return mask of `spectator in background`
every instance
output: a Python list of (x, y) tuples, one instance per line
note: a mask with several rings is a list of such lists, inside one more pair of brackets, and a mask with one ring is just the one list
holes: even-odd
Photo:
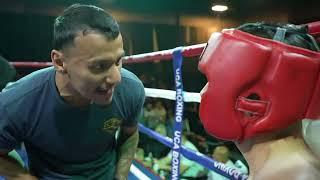
[[(152, 149), (153, 149), (153, 157), (158, 158), (160, 158), (164, 156), (168, 153), (170, 149), (166, 146), (162, 144), (157, 141), (155, 145), (154, 145)], [(164, 136), (167, 137), (167, 131), (165, 125), (161, 123), (160, 125), (159, 123), (155, 129), (155, 131)]]
[[(152, 154), (151, 156), (155, 158), (160, 158), (164, 156), (168, 153), (170, 149), (166, 146), (162, 144), (158, 141), (152, 138), (148, 137), (147, 137), (143, 139), (140, 144), (140, 147), (144, 149), (145, 153), (149, 155), (150, 153)], [(162, 135), (166, 137), (167, 136), (167, 132), (165, 126), (165, 125), (160, 123), (156, 126), (155, 131)]]
[(170, 137), (174, 136), (173, 135), (173, 128), (175, 120), (174, 118), (175, 118), (172, 108), (169, 108), (167, 114), (167, 118), (165, 123), (167, 132), (167, 136)]
[[(167, 132), (167, 136), (169, 137), (173, 137), (173, 131), (175, 120), (175, 116), (173, 110), (175, 109), (169, 108), (167, 112), (167, 116), (165, 122), (165, 124)], [(184, 118), (183, 121), (183, 127), (185, 128), (184, 130), (188, 133), (190, 133), (190, 129), (189, 120), (188, 118)]]
[(204, 136), (206, 135), (205, 131), (203, 127), (203, 126), (199, 120), (198, 109), (198, 103), (187, 103), (185, 106), (185, 117), (187, 117), (190, 121), (189, 120), (190, 130), (193, 132), (199, 135)]
[[(247, 174), (248, 172), (248, 170), (243, 163), (239, 163), (242, 162), (239, 160), (237, 162), (239, 168), (234, 164), (230, 158), (231, 154), (229, 148), (226, 146), (218, 146), (213, 150), (212, 157), (213, 159), (219, 162), (224, 164), (229, 167), (231, 167), (235, 169), (237, 169), (241, 172)], [(223, 176), (213, 171), (209, 171), (208, 174), (208, 180), (227, 180), (229, 179)]]
[(154, 130), (157, 125), (159, 122), (158, 117), (157, 119), (156, 113), (154, 109), (154, 107), (151, 101), (147, 101), (145, 104), (144, 108), (143, 109), (143, 123), (149, 128)]
[(3, 57), (0, 54), (0, 92), (9, 82), (14, 81), (16, 75), (16, 71), (14, 67), (10, 65), (8, 61)]
[(154, 109), (156, 117), (158, 118), (160, 122), (165, 123), (167, 114), (167, 112), (162, 102), (163, 101), (157, 100), (155, 103)]
[[(185, 179), (196, 178), (200, 176), (204, 170), (204, 168), (200, 165), (197, 163), (186, 158), (182, 155), (181, 154), (180, 165), (180, 173), (181, 179), (187, 178)], [(166, 156), (158, 160), (153, 161), (157, 164), (157, 165), (160, 170), (165, 170), (169, 175), (169, 171), (171, 170), (171, 163), (172, 155), (172, 151), (170, 151)], [(186, 132), (183, 132), (182, 135), (182, 145), (187, 148), (193, 151), (198, 152), (200, 152), (199, 151), (195, 145), (190, 141), (187, 139)]]
[(142, 81), (146, 88), (156, 88), (156, 81), (154, 76), (150, 74), (141, 74), (139, 77), (140, 80)]
[(136, 160), (137, 160), (142, 163), (143, 163), (144, 159), (144, 154), (145, 154), (143, 149), (141, 148), (137, 148), (136, 151), (135, 156), (134, 156)]

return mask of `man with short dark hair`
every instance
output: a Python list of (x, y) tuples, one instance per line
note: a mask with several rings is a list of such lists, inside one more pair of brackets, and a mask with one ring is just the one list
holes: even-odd
[[(132, 73), (122, 67), (122, 58), (124, 54), (122, 37), (116, 20), (104, 10), (95, 6), (75, 4), (67, 8), (56, 20), (54, 24), (54, 45), (51, 55), (53, 66), (35, 72), (21, 79), (0, 94), (0, 155), (0, 176), (19, 179), (114, 179), (126, 179), (138, 142), (137, 120), (142, 109), (145, 97), (144, 87), (140, 80)], [(6, 154), (17, 146), (20, 142), (24, 142), (29, 158), (29, 172), (24, 171), (7, 158)]]

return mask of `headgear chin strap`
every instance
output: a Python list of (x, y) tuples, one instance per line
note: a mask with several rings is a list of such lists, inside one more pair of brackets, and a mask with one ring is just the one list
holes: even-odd
[(203, 124), (208, 133), (218, 138), (226, 140), (239, 141), (261, 134), (275, 131), (287, 127), (292, 124), (305, 118), (312, 119), (317, 119), (320, 114), (320, 53), (313, 51), (289, 45), (270, 39), (261, 38), (238, 30), (229, 29), (219, 33), (214, 33), (210, 38), (199, 63), (199, 70), (206, 75), (208, 82), (208, 87), (202, 96), (200, 107), (200, 117)]

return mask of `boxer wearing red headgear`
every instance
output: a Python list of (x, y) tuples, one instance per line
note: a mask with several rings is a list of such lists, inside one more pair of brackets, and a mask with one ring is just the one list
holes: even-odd
[(304, 179), (320, 179), (319, 162), (305, 143), (301, 129), (302, 119), (318, 119), (320, 112), (320, 56), (319, 49), (313, 38), (306, 33), (306, 27), (290, 25), (271, 25), (256, 23), (242, 26), (236, 30), (225, 30), (221, 33), (213, 33), (202, 55), (198, 69), (206, 75), (208, 82), (203, 91), (200, 109), (200, 117), (205, 128), (209, 134), (221, 139), (239, 142), (238, 146), (248, 161), (250, 168), (250, 177), (254, 179), (299, 179), (302, 174)]

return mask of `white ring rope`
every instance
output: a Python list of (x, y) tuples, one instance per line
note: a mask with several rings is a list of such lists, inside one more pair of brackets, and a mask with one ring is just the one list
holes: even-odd
[[(176, 100), (176, 91), (170, 90), (161, 89), (149, 88), (145, 88), (145, 92), (147, 97), (160, 98), (172, 100)], [(184, 98), (184, 101), (187, 102), (195, 102), (200, 103), (201, 100), (200, 93), (190, 92), (185, 92), (185, 90), (183, 94)]]
[(137, 178), (138, 176), (138, 179), (148, 180), (152, 180), (142, 172), (138, 169), (140, 168), (137, 168), (133, 163), (130, 167), (130, 172), (132, 172)]

